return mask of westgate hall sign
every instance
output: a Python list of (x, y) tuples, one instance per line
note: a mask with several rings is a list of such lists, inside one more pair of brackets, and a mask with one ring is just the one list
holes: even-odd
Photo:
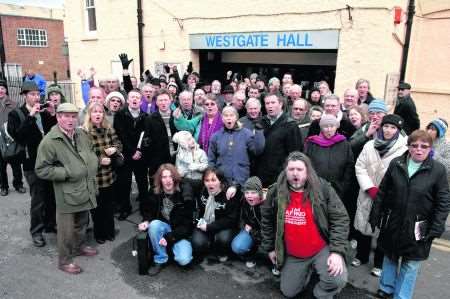
[(253, 32), (231, 33), (190, 34), (190, 49), (220, 49), (224, 50), (231, 49), (338, 49), (339, 34), (339, 30), (314, 30), (312, 31), (297, 31), (275, 32)]

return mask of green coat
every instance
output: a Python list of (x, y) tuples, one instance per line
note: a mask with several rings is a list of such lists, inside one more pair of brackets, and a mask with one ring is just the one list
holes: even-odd
[[(321, 235), (328, 245), (331, 252), (339, 253), (348, 263), (349, 259), (349, 245), (348, 238), (350, 221), (346, 210), (342, 202), (332, 187), (327, 181), (320, 179), (322, 197), (314, 198), (313, 194), (309, 195), (312, 205), (314, 219), (319, 229)], [(290, 198), (288, 185), (285, 173), (283, 170), (278, 178), (277, 182), (269, 188), (266, 199), (261, 208), (261, 226), (262, 240), (261, 247), (263, 251), (268, 252), (275, 250), (277, 257), (277, 262), (278, 266), (283, 266), (285, 259), (284, 233), (285, 211), (289, 204)]]
[(76, 151), (68, 139), (56, 124), (51, 130), (43, 139), (39, 145), (35, 168), (37, 176), (46, 180), (53, 181), (57, 211), (61, 213), (75, 213), (92, 209), (97, 206), (96, 197), (97, 190), (96, 177), (98, 166), (98, 159), (93, 149), (92, 143), (86, 133), (80, 129), (76, 129), (75, 136), (77, 148)]

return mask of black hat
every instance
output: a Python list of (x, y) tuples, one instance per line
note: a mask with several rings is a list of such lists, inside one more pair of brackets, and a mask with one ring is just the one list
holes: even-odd
[(24, 94), (31, 91), (39, 91), (39, 89), (37, 85), (34, 81), (25, 81), (22, 86), (21, 93), (22, 94)]
[(230, 85), (226, 85), (224, 88), (222, 93), (225, 94), (234, 94), (234, 92), (235, 92), (233, 87)]
[(385, 115), (382, 120), (381, 125), (382, 126), (385, 124), (390, 124), (394, 125), (400, 130), (402, 129), (404, 122), (403, 118), (401, 116), (394, 114), (387, 114), (389, 115)]
[(4, 79), (0, 78), (0, 86), (3, 86), (6, 90), (6, 94), (8, 94), (8, 87), (6, 79)]
[(150, 80), (150, 84), (154, 85), (158, 85), (159, 87), (161, 80), (158, 78), (153, 78)]
[(404, 89), (402, 90), (406, 89), (410, 90), (411, 89), (411, 85), (408, 83), (404, 82), (400, 82), (398, 86), (398, 89)]

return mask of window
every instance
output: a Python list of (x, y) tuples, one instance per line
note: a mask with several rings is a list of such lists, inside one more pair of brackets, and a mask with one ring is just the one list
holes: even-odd
[(94, 0), (85, 0), (86, 12), (86, 27), (88, 32), (95, 32), (97, 29), (96, 22), (96, 18), (95, 5)]
[(42, 29), (19, 28), (18, 30), (17, 28), (17, 41), (19, 46), (32, 47), (46, 47), (48, 46), (47, 35), (47, 31)]

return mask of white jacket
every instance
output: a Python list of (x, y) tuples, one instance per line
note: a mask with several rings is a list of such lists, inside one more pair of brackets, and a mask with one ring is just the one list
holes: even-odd
[(369, 141), (364, 145), (363, 149), (358, 158), (355, 165), (355, 172), (360, 188), (357, 200), (357, 208), (354, 223), (354, 227), (364, 235), (372, 235), (374, 234), (368, 221), (372, 207), (373, 201), (365, 191), (372, 187), (377, 187), (379, 186), (390, 163), (393, 159), (403, 154), (407, 149), (407, 137), (401, 134), (400, 134), (396, 142), (383, 157), (380, 157), (379, 152), (374, 147), (374, 140)]

